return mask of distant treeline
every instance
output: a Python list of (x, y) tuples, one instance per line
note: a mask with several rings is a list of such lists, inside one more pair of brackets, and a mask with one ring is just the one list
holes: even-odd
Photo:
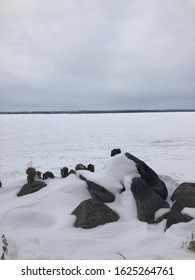
[(14, 111), (0, 112), (0, 114), (95, 114), (112, 113), (153, 113), (172, 112), (195, 112), (195, 109), (165, 109), (161, 110), (158, 109), (154, 110), (87, 110), (69, 111)]

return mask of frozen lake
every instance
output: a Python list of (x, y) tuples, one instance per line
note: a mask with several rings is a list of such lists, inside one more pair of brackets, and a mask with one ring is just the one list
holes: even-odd
[(119, 148), (124, 152), (129, 152), (143, 160), (149, 165), (158, 173), (176, 178), (180, 181), (195, 180), (195, 112), (182, 112), (178, 113), (132, 113), (110, 114), (89, 114), (23, 115), (0, 115), (1, 134), (0, 141), (0, 179), (3, 180), (14, 177), (18, 178), (24, 175), (25, 169), (31, 164), (42, 171), (51, 170), (56, 176), (60, 176), (59, 169), (65, 165), (73, 169), (77, 163), (81, 162), (85, 164), (91, 163), (95, 165), (96, 171), (101, 170), (107, 160), (110, 156), (110, 151), (114, 148)]
[[(123, 154), (110, 158), (110, 151), (114, 148), (119, 148), (124, 152), (128, 152), (143, 160), (160, 175), (166, 184), (169, 194), (167, 200), (172, 204), (170, 197), (174, 190), (181, 182), (188, 181), (195, 182), (195, 129), (195, 113), (139, 113), (134, 114), (92, 114), (70, 115), (66, 114), (58, 115), (0, 115), (1, 128), (0, 147), (0, 176), (3, 186), (0, 190), (0, 236), (5, 235), (9, 244), (8, 259), (116, 259), (121, 260), (121, 254), (128, 259), (194, 259), (194, 254), (186, 249), (194, 234), (195, 219), (188, 223), (180, 223), (173, 225), (165, 232), (166, 219), (157, 225), (139, 221), (137, 217), (136, 205), (130, 188), (132, 178), (136, 176), (135, 167)], [(114, 202), (108, 203), (110, 208), (117, 212), (120, 218), (117, 222), (109, 223), (90, 229), (74, 228), (75, 216), (71, 213), (81, 202), (91, 197), (84, 181), (79, 179), (78, 174), (61, 179), (60, 168), (66, 165), (70, 169), (80, 162), (86, 165), (90, 163), (95, 165), (96, 172), (80, 171), (87, 178), (105, 187), (116, 195)], [(49, 170), (53, 172), (56, 178), (46, 180), (47, 187), (35, 193), (18, 198), (17, 193), (26, 182), (25, 169), (30, 165), (43, 172)], [(122, 193), (118, 192), (125, 185), (126, 190)], [(193, 208), (193, 213), (189, 215), (195, 218), (195, 212)]]

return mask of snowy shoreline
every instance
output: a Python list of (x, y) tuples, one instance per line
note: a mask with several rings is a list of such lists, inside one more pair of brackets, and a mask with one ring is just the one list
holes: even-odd
[[(0, 235), (5, 234), (9, 244), (9, 250), (8, 259), (121, 259), (119, 252), (128, 259), (195, 259), (195, 254), (186, 249), (194, 230), (194, 219), (189, 223), (174, 225), (164, 232), (165, 225), (164, 221), (157, 225), (151, 225), (138, 221), (131, 193), (124, 193), (108, 206), (119, 212), (120, 218), (118, 222), (99, 226), (93, 229), (87, 230), (73, 227), (75, 216), (70, 214), (80, 202), (90, 197), (84, 182), (75, 175), (71, 175), (64, 179), (60, 178), (60, 169), (65, 165), (72, 169), (79, 162), (86, 164), (91, 163), (95, 165), (96, 172), (81, 171), (88, 178), (106, 186), (118, 189), (119, 183), (114, 183), (114, 179), (119, 175), (110, 167), (114, 159), (109, 159), (111, 148), (120, 147), (124, 152), (129, 151), (145, 161), (159, 176), (166, 184), (170, 195), (179, 184), (186, 181), (195, 182), (194, 171), (195, 156), (193, 152), (195, 146), (194, 135), (194, 113), (166, 113), (154, 118), (154, 114), (140, 115), (123, 114), (90, 116), (80, 115), (62, 116), (58, 115), (54, 116), (20, 115), (0, 116), (0, 120), (2, 129), (0, 142), (1, 156), (0, 179), (4, 185), (0, 190)], [(48, 186), (36, 193), (19, 198), (15, 195), (26, 182), (25, 170), (31, 164), (42, 171), (51, 170), (57, 178), (45, 180)], [(128, 185), (130, 179), (122, 167), (121, 175)]]

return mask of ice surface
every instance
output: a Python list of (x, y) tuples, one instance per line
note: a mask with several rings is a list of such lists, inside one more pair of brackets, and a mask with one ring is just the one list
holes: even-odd
[[(157, 225), (151, 225), (138, 221), (134, 199), (130, 190), (131, 181), (134, 176), (139, 176), (134, 165), (122, 154), (110, 158), (110, 151), (114, 148), (119, 148), (124, 152), (129, 152), (144, 161), (159, 174), (166, 184), (169, 191), (168, 202), (174, 189), (181, 183), (185, 181), (195, 182), (195, 113), (149, 113), (145, 114), (100, 114), (66, 115), (0, 115), (1, 134), (0, 141), (0, 176), (3, 186), (0, 190), (0, 235), (5, 234), (9, 244), (9, 259), (121, 259), (121, 254), (128, 259), (195, 259), (195, 254), (186, 249), (185, 245), (195, 233), (195, 221), (177, 224), (164, 231), (165, 225), (164, 221)], [(86, 187), (86, 183), (78, 178), (79, 173), (83, 175), (88, 179), (93, 180), (116, 194), (116, 200), (112, 203), (107, 204), (120, 215), (119, 221), (88, 230), (73, 227), (75, 216), (70, 214), (80, 202), (91, 197)], [(43, 172), (50, 170), (55, 174), (55, 179), (46, 179), (47, 187), (35, 193), (21, 197), (16, 197), (17, 193), (26, 182), (25, 170), (30, 165)], [(62, 180), (60, 176), (60, 167), (74, 168), (77, 163), (87, 164), (91, 163), (95, 165), (96, 172), (79, 171), (77, 175), (72, 175)], [(126, 191), (119, 195), (120, 189), (125, 185)], [(193, 214), (193, 210), (185, 209), (187, 211)], [(160, 210), (155, 216), (160, 215)]]

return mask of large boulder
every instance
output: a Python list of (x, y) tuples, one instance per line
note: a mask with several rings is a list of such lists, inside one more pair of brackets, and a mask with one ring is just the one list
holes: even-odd
[(41, 181), (31, 181), (33, 182), (29, 182), (22, 187), (18, 193), (17, 196), (21, 196), (33, 193), (38, 191), (44, 187), (48, 185), (47, 184)]
[(180, 184), (173, 193), (171, 197), (171, 201), (172, 199), (173, 201), (178, 200), (185, 196), (190, 196), (195, 197), (195, 183), (192, 183), (186, 182), (181, 184)]
[(87, 188), (91, 196), (94, 200), (97, 200), (104, 203), (113, 202), (115, 200), (115, 196), (114, 194), (110, 192), (102, 186), (99, 185), (94, 182), (87, 180), (84, 176), (80, 175), (80, 179), (86, 181), (88, 187)]
[(137, 207), (137, 209), (138, 219), (141, 221), (146, 222), (150, 224), (154, 222), (155, 216), (155, 212), (160, 209), (163, 208), (169, 208), (169, 204), (152, 189), (146, 181), (139, 177), (136, 177), (132, 179), (131, 190), (135, 199)]
[(127, 158), (135, 162), (137, 170), (140, 175), (142, 179), (146, 181), (152, 189), (164, 199), (166, 199), (168, 194), (168, 192), (165, 184), (153, 170), (146, 164), (142, 161), (131, 154), (127, 152), (125, 154)]
[(188, 222), (192, 220), (193, 218), (190, 216), (186, 214), (183, 214), (182, 211), (185, 207), (188, 208), (195, 208), (195, 197), (187, 196), (183, 196), (185, 197), (180, 197), (180, 199), (175, 201), (171, 208), (167, 218), (166, 228), (169, 228), (171, 225), (176, 224), (180, 222)]
[(76, 208), (72, 213), (72, 214), (76, 215), (76, 220), (74, 224), (75, 227), (80, 227), (86, 229), (94, 228), (95, 227), (108, 223), (115, 222), (119, 219), (119, 215), (106, 205), (99, 201), (92, 199), (87, 199), (79, 204)]

